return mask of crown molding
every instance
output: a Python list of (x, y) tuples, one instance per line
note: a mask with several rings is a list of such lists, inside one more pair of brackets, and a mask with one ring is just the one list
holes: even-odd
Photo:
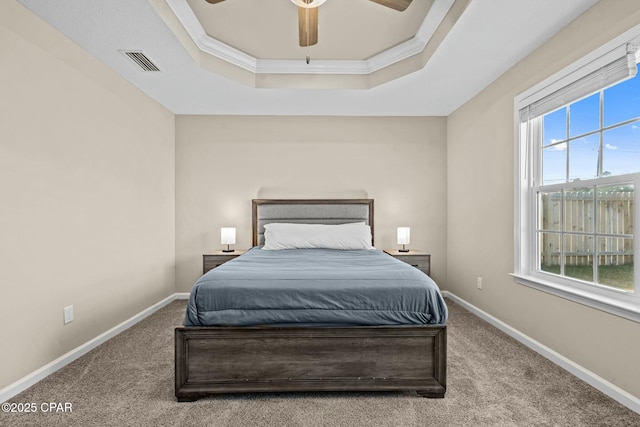
[(423, 51), (427, 44), (442, 22), (456, 0), (440, 0), (434, 1), (417, 33), (413, 38), (365, 60), (313, 60), (308, 64), (304, 60), (258, 59), (207, 35), (191, 8), (186, 0), (166, 0), (167, 4), (186, 31), (199, 50), (254, 74), (316, 74), (367, 75), (402, 61)]

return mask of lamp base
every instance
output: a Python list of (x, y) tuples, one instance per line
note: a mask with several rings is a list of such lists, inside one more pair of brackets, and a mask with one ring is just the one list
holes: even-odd
[(234, 252), (234, 249), (223, 249), (222, 252), (225, 253), (230, 253)]
[(406, 253), (410, 251), (409, 249), (399, 249), (398, 252)]

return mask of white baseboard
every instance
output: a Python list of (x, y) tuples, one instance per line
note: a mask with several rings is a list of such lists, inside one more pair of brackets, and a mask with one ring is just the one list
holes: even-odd
[(63, 355), (39, 369), (9, 385), (0, 390), (0, 402), (5, 402), (38, 382), (65, 366), (82, 356), (91, 350), (129, 328), (173, 301), (179, 299), (188, 299), (189, 293), (175, 293), (137, 314), (125, 321)]
[[(503, 322), (448, 291), (442, 291), (444, 296), (451, 299), (471, 312), (561, 367), (635, 412), (640, 413), (640, 399), (634, 396), (590, 371)], [(157, 311), (175, 300), (184, 300), (189, 298), (189, 293), (175, 293), (93, 339), (72, 350), (32, 373), (22, 378), (0, 390), (0, 402), (5, 402), (63, 367)]]
[(487, 313), (452, 293), (444, 290), (442, 293), (446, 298), (449, 298), (477, 316), (494, 326), (526, 346), (569, 372), (635, 412), (640, 413), (640, 399), (634, 396), (587, 369), (549, 348), (505, 323)]

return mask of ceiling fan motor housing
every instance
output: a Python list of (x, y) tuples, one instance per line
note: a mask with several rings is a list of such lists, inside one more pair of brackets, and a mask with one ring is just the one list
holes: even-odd
[(293, 3), (300, 7), (307, 8), (314, 8), (319, 6), (325, 2), (327, 0), (291, 0)]

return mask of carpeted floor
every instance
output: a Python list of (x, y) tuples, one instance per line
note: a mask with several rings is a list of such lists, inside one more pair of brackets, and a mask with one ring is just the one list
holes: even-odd
[[(306, 393), (226, 395), (202, 399), (192, 403), (178, 403), (174, 396), (173, 328), (182, 322), (186, 301), (176, 301), (10, 400), (15, 403), (36, 403), (37, 412), (29, 414), (0, 413), (0, 426), (11, 426), (429, 426), (640, 426), (640, 415), (624, 407), (449, 300), (450, 316), (448, 327), (448, 363), (447, 392), (444, 399), (425, 399), (411, 393)], [(42, 403), (51, 402), (71, 405), (72, 412), (42, 413)]]

